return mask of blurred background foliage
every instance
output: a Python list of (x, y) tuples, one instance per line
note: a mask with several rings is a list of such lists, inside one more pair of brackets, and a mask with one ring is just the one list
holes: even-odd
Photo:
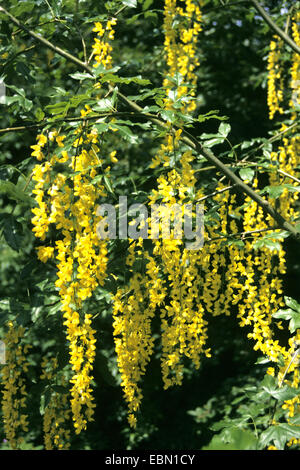
[[(236, 316), (211, 318), (209, 324), (209, 343), (214, 357), (203, 360), (200, 370), (196, 371), (187, 362), (185, 380), (181, 386), (163, 392), (158, 349), (148, 368), (143, 384), (144, 398), (136, 431), (128, 427), (113, 344), (110, 293), (116, 290), (115, 278), (109, 276), (106, 285), (96, 291), (89, 305), (99, 337), (94, 374), (96, 411), (95, 420), (81, 436), (72, 435), (72, 449), (199, 449), (207, 447), (219, 429), (217, 423), (228, 418), (240, 420), (238, 438), (227, 430), (227, 445), (235, 448), (253, 446), (254, 424), (245, 418), (245, 405), (252, 403), (247, 390), (254, 392), (263, 378), (268, 364), (257, 362), (259, 357), (247, 338), (247, 330), (239, 328)], [(41, 356), (53, 349), (57, 351), (61, 368), (68, 366), (68, 354), (59, 307), (59, 298), (54, 288), (55, 264), (43, 265), (36, 257), (36, 242), (31, 231), (30, 173), (35, 162), (29, 147), (35, 144), (37, 129), (20, 132), (0, 133), (0, 313), (0, 332), (2, 337), (4, 321), (11, 318), (28, 328), (32, 346), (27, 386), (30, 399), (30, 428), (24, 448), (41, 448), (43, 441), (41, 414), (47, 396), (39, 378)], [(220, 116), (226, 117), (231, 126), (230, 142), (239, 151), (241, 142), (248, 142), (249, 147), (266, 139), (278, 128), (278, 123), (269, 121), (266, 96), (267, 54), (272, 32), (248, 1), (203, 0), (203, 29), (197, 52), (201, 64), (198, 70), (197, 113), (203, 115), (213, 110)], [(0, 4), (29, 28), (83, 61), (90, 55), (93, 36), (93, 22), (119, 12), (112, 59), (121, 77), (141, 76), (152, 83), (145, 90), (161, 87), (164, 71), (162, 21), (163, 2), (159, 0), (117, 1), (100, 2), (96, 0), (2, 0)], [(0, 11), (0, 75), (6, 83), (7, 101), (0, 105), (1, 129), (38, 123), (56, 116), (62, 111), (62, 118), (76, 115), (91, 99), (86, 81), (75, 79), (71, 76), (80, 70), (75, 65), (44, 47), (10, 21)], [(114, 190), (116, 195), (128, 191), (141, 198), (155, 184), (156, 172), (148, 168), (152, 157), (160, 144), (159, 135), (145, 126), (131, 126), (126, 140), (121, 140), (116, 136), (110, 136), (105, 143), (106, 149), (117, 150), (120, 163), (114, 171)], [(286, 245), (288, 256), (288, 270), (285, 280), (285, 294), (299, 300), (299, 244), (288, 238)], [(288, 13), (295, 1), (264, 0), (264, 5), (278, 25), (284, 29)], [(126, 244), (120, 241), (112, 244), (109, 271), (122, 277), (122, 259), (119, 254), (126, 252)], [(151, 97), (143, 96), (143, 86), (133, 82), (117, 85), (124, 95), (138, 98), (144, 106), (153, 104)], [(191, 131), (201, 139), (201, 133), (216, 133), (220, 122), (217, 118), (198, 123)], [(262, 419), (274, 404), (270, 396), (261, 401), (261, 409), (252, 412), (257, 428), (265, 426)], [(221, 177), (216, 170), (200, 173), (201, 183), (207, 188)], [(4, 431), (0, 424), (0, 441), (6, 449)], [(222, 156), (228, 149), (220, 145), (217, 153)], [(60, 107), (61, 102), (69, 102), (69, 108)], [(211, 445), (218, 448), (220, 441)]]

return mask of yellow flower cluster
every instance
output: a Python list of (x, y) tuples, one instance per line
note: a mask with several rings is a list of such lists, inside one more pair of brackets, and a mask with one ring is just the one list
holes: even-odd
[(128, 420), (130, 425), (135, 427), (136, 423), (135, 412), (139, 409), (142, 397), (142, 393), (138, 384), (142, 376), (146, 370), (146, 366), (149, 360), (153, 350), (154, 341), (151, 332), (151, 319), (154, 315), (155, 308), (147, 302), (145, 290), (146, 282), (146, 278), (141, 276), (139, 273), (134, 273), (130, 280), (127, 293), (123, 289), (119, 289), (114, 299), (113, 316), (114, 320), (113, 324), (115, 341), (115, 348), (117, 356), (118, 365), (122, 380), (121, 385), (123, 389), (125, 399), (128, 404), (129, 413)]
[[(44, 357), (41, 364), (42, 370), (41, 379), (49, 382), (51, 397), (45, 408), (43, 419), (44, 442), (46, 451), (55, 449), (60, 450), (66, 450), (70, 448), (70, 431), (67, 427), (70, 416), (70, 410), (68, 397), (68, 393), (61, 393), (61, 389), (66, 386), (64, 377), (58, 377), (58, 363), (56, 358), (52, 357), (50, 358)], [(60, 389), (57, 391), (58, 385)], [(53, 383), (55, 384), (53, 388)]]
[[(289, 339), (289, 347), (284, 357), (284, 365), (280, 369), (278, 375), (278, 380), (279, 384), (287, 384), (291, 387), (298, 389), (300, 382), (300, 368), (299, 353), (295, 355), (295, 351), (299, 348), (300, 342), (300, 329), (297, 329), (296, 334)], [(299, 416), (300, 412), (300, 396), (298, 395), (293, 398), (289, 400), (286, 400), (282, 406), (283, 409), (287, 411), (287, 422), (289, 422), (291, 418)], [(300, 439), (292, 438), (287, 443), (288, 447), (300, 445)]]
[(116, 19), (112, 18), (111, 20), (108, 20), (105, 29), (100, 22), (96, 22), (93, 31), (97, 33), (97, 36), (94, 43), (92, 47), (95, 58), (94, 67), (98, 67), (99, 65), (103, 65), (107, 69), (111, 68), (112, 62), (112, 55), (111, 57), (112, 48), (111, 44), (107, 41), (106, 36), (110, 40), (114, 39), (115, 32), (113, 26), (117, 25), (116, 24)]
[(203, 282), (202, 295), (206, 311), (214, 316), (218, 316), (222, 314), (230, 315), (230, 303), (238, 303), (240, 292), (239, 288), (240, 268), (242, 260), (241, 254), (239, 249), (235, 244), (228, 245), (226, 249), (224, 244), (220, 238), (220, 232), (226, 234), (231, 225), (230, 233), (235, 233), (237, 229), (234, 219), (229, 222), (229, 214), (234, 212), (235, 195), (230, 195), (229, 191), (222, 191), (227, 187), (223, 183), (219, 183), (216, 188), (216, 194), (213, 198), (215, 204), (219, 206), (219, 218), (213, 221), (213, 225), (208, 225), (205, 229), (206, 232), (204, 245), (199, 256), (201, 259)]
[[(165, 388), (182, 383), (183, 373), (183, 358), (186, 357), (192, 360), (197, 369), (200, 364), (200, 354), (205, 353), (208, 357), (210, 353), (205, 347), (207, 336), (207, 322), (204, 318), (204, 312), (203, 303), (199, 293), (201, 282), (199, 259), (198, 250), (190, 250), (185, 247), (183, 239), (176, 239), (174, 235), (175, 226), (168, 237), (161, 240), (154, 241), (153, 255), (150, 259), (148, 274), (153, 280), (157, 280), (157, 273), (167, 287), (162, 290), (161, 282), (157, 285), (148, 282), (149, 289), (153, 297), (158, 289), (160, 304), (164, 302), (160, 309), (162, 350), (161, 357), (162, 377)], [(154, 190), (149, 198), (150, 205), (154, 204), (162, 198), (166, 211), (171, 212), (172, 204), (178, 204), (180, 211), (184, 210), (184, 204), (189, 198), (189, 192), (195, 188), (196, 179), (191, 164), (193, 157), (191, 151), (186, 151), (180, 157), (180, 167), (169, 171), (166, 176), (162, 174), (158, 179), (158, 191)], [(180, 129), (175, 134), (172, 142), (173, 146), (173, 152), (178, 150), (178, 144), (181, 133)]]
[(28, 370), (28, 362), (26, 358), (26, 354), (31, 346), (23, 343), (25, 329), (20, 326), (16, 326), (11, 320), (7, 326), (7, 331), (4, 337), (5, 351), (5, 364), (2, 368), (1, 373), (1, 380), (3, 387), (2, 407), (4, 430), (6, 438), (12, 449), (18, 449), (24, 439), (24, 433), (28, 433), (28, 417), (26, 413), (26, 397), (27, 395), (24, 375)]
[[(283, 113), (284, 111), (283, 105), (284, 97), (284, 74), (283, 67), (280, 62), (281, 49), (283, 45), (283, 41), (279, 37), (275, 35), (270, 43), (270, 50), (268, 58), (268, 90), (267, 101), (269, 109), (269, 115), (270, 119), (273, 119), (276, 112)], [(295, 51), (292, 55), (290, 70), (290, 98), (289, 103), (291, 114), (291, 119), (295, 120), (297, 115), (294, 109), (300, 102), (300, 62), (299, 55)], [(300, 44), (300, 32), (299, 28), (300, 14), (298, 10), (292, 19), (291, 26), (291, 35), (295, 43), (299, 46)]]
[[(184, 358), (189, 358), (194, 363), (195, 367), (199, 367), (201, 354), (211, 355), (205, 347), (207, 332), (207, 322), (204, 318), (204, 309), (198, 292), (201, 266), (198, 266), (198, 255), (184, 247), (184, 240), (175, 239), (173, 229), (170, 238), (153, 240), (153, 251), (151, 255), (143, 246), (141, 241), (132, 243), (127, 261), (130, 266), (141, 256), (146, 267), (143, 276), (134, 272), (127, 288), (117, 290), (114, 303), (114, 333), (119, 366), (121, 373), (123, 390), (129, 407), (129, 424), (136, 426), (136, 412), (139, 408), (142, 396), (142, 392), (139, 383), (154, 347), (154, 339), (151, 332), (151, 319), (159, 312), (161, 323), (161, 366), (164, 389), (182, 382)], [(201, 11), (194, 1), (185, 0), (185, 8), (177, 8), (174, 0), (166, 0), (164, 11), (165, 52), (168, 70), (164, 85), (166, 89), (165, 108), (172, 109), (175, 100), (182, 98), (181, 111), (190, 112), (195, 109), (195, 103), (188, 98), (195, 95), (194, 89), (188, 88), (187, 84), (196, 84), (195, 68), (198, 64), (195, 54), (195, 47), (198, 35), (201, 29)], [(151, 166), (160, 166), (168, 169), (168, 173), (160, 175), (157, 182), (157, 190), (153, 190), (149, 198), (150, 207), (158, 201), (164, 203), (167, 212), (174, 203), (181, 205), (188, 200), (195, 187), (196, 180), (192, 164), (194, 157), (191, 151), (180, 152), (179, 145), (181, 130), (173, 132), (170, 124), (170, 130)], [(178, 29), (174, 28), (174, 19), (176, 15), (180, 18)], [(170, 168), (172, 158), (174, 162), (174, 168)], [(174, 85), (173, 80), (178, 82), (178, 86)], [(161, 233), (162, 224), (158, 224)], [(163, 218), (165, 214), (158, 214)]]
[[(187, 98), (195, 96), (195, 87), (197, 79), (195, 75), (195, 70), (199, 63), (196, 54), (196, 49), (198, 37), (201, 30), (201, 10), (198, 2), (191, 0), (181, 0), (185, 7), (177, 6), (176, 0), (165, 0), (164, 9), (164, 26), (165, 38), (164, 42), (165, 50), (165, 55), (168, 68), (168, 77), (164, 79), (164, 85), (166, 88), (166, 94), (165, 105), (166, 109), (172, 108), (172, 103), (173, 99), (169, 99), (170, 92), (176, 89), (176, 99), (185, 98), (183, 102), (182, 109), (188, 112), (194, 111), (196, 107), (195, 101)], [(175, 78), (179, 86), (174, 86), (173, 78)]]
[[(290, 107), (293, 111), (296, 105), (300, 106), (300, 60), (299, 55), (294, 51), (292, 59), (292, 63), (290, 72), (291, 76), (291, 84), (292, 94), (290, 102)], [(300, 47), (300, 30), (299, 26), (300, 18), (300, 11), (297, 11), (293, 19), (292, 24), (292, 36), (295, 43)], [(296, 119), (296, 114), (294, 111), (292, 114), (292, 119)]]
[(269, 118), (273, 119), (276, 112), (283, 113), (283, 109), (281, 105), (283, 98), (283, 81), (282, 72), (280, 64), (280, 49), (282, 42), (279, 37), (275, 35), (270, 43), (270, 51), (268, 57), (268, 90), (267, 99), (269, 110)]
[[(278, 151), (271, 152), (271, 158), (275, 165), (275, 171), (270, 175), (270, 182), (275, 186), (282, 186), (282, 190), (277, 203), (281, 213), (287, 220), (295, 220), (298, 214), (295, 208), (295, 203), (299, 197), (296, 187), (298, 186), (297, 181), (297, 168), (300, 162), (300, 137), (295, 133), (291, 133), (290, 138), (283, 137), (281, 143), (278, 148)], [(281, 131), (285, 131), (287, 127), (284, 123), (281, 126)], [(295, 186), (295, 191), (291, 192), (291, 187)], [(282, 173), (278, 173), (276, 170), (281, 170)], [(290, 187), (284, 187), (287, 183)]]
[[(285, 272), (285, 265), (284, 252), (281, 246), (279, 250), (263, 246), (258, 249), (255, 248), (255, 243), (262, 237), (261, 233), (253, 233), (251, 240), (245, 240), (245, 244), (243, 253), (246, 264), (244, 267), (246, 276), (245, 282), (242, 288), (244, 299), (241, 305), (239, 305), (240, 326), (252, 325), (253, 331), (247, 336), (255, 341), (254, 349), (259, 350), (272, 361), (277, 361), (280, 354), (284, 353), (284, 348), (281, 347), (278, 341), (273, 339), (273, 334), (272, 315), (279, 307), (284, 305), (282, 295), (283, 294), (281, 277)], [(264, 230), (271, 225), (271, 221), (266, 219), (262, 209), (257, 203), (247, 197), (245, 200), (245, 208), (243, 218), (243, 227), (244, 231)], [(253, 187), (257, 189), (258, 183), (257, 177), (253, 182)], [(270, 241), (278, 241), (271, 238)]]
[[(270, 185), (281, 188), (280, 194), (276, 201), (277, 207), (281, 214), (288, 220), (294, 221), (299, 218), (299, 211), (296, 207), (296, 203), (299, 198), (297, 188), (292, 192), (292, 187), (298, 186), (296, 169), (300, 163), (300, 140), (295, 130), (291, 130), (289, 137), (283, 137), (277, 151), (271, 152), (271, 159), (274, 163), (274, 171), (270, 176)], [(300, 333), (300, 329), (297, 329), (294, 336), (289, 339), (289, 347), (285, 348), (281, 348), (281, 353), (284, 360), (284, 364), (280, 369), (278, 375), (278, 384), (287, 383), (296, 388), (299, 386), (299, 361), (291, 361), (295, 349), (295, 345), (299, 344)], [(291, 97), (289, 103), (289, 110), (291, 113), (291, 119), (295, 120), (297, 115), (295, 109), (300, 101), (299, 87), (300, 83), (300, 63), (299, 54), (293, 53), (290, 71), (290, 91)], [(288, 418), (293, 417), (295, 414), (300, 412), (300, 397), (298, 396), (291, 400), (287, 400), (283, 406), (288, 412)], [(292, 36), (296, 44), (300, 45), (299, 21), (300, 17), (300, 12), (297, 11), (292, 20), (291, 26)], [(281, 247), (279, 255), (279, 262), (276, 266), (279, 273), (285, 273), (285, 253)], [(270, 119), (274, 116), (276, 106), (275, 101), (270, 98), (268, 102), (270, 113)], [(274, 83), (274, 71), (271, 66), (269, 69), (269, 81)], [(275, 46), (273, 46), (273, 67), (276, 67), (275, 63), (278, 58), (279, 50), (277, 54), (274, 52)], [(282, 102), (283, 90), (282, 82), (278, 82), (280, 88), (277, 96), (280, 96)], [(283, 123), (280, 130), (284, 132), (288, 127)], [(292, 445), (298, 442), (292, 439), (287, 445)], [(270, 197), (270, 202), (274, 205), (274, 200)], [(270, 94), (272, 94), (272, 87), (270, 87)], [(279, 292), (283, 291), (279, 285)], [(287, 374), (287, 379), (282, 380)], [(278, 240), (281, 244), (283, 240)], [(275, 307), (272, 312), (276, 312)]]
[[(280, 353), (284, 351), (273, 338), (272, 325), (272, 313), (282, 305), (282, 282), (279, 275), (285, 273), (284, 253), (281, 249), (277, 252), (266, 247), (254, 250), (254, 244), (260, 238), (260, 233), (255, 233), (238, 244), (230, 241), (226, 238), (228, 233), (234, 236), (241, 229), (246, 232), (266, 228), (264, 215), (260, 207), (248, 197), (244, 199), (244, 208), (236, 206), (236, 195), (230, 195), (229, 191), (225, 191), (227, 185), (220, 183), (217, 187), (213, 201), (219, 205), (219, 218), (211, 225), (206, 226), (206, 236), (204, 245), (199, 256), (199, 261), (202, 265), (203, 284), (202, 295), (205, 311), (215, 316), (223, 314), (229, 315), (235, 310), (241, 326), (252, 326), (252, 332), (247, 336), (255, 341), (254, 349), (261, 351), (272, 359), (277, 360)], [(252, 186), (257, 187), (258, 182), (256, 177)], [(223, 241), (222, 236), (226, 236)]]
[[(38, 258), (44, 263), (55, 257), (57, 266), (57, 279), (56, 284), (61, 300), (61, 307), (67, 332), (67, 339), (69, 343), (70, 358), (73, 374), (71, 380), (71, 407), (76, 434), (80, 433), (93, 418), (94, 408), (91, 383), (93, 379), (92, 372), (95, 355), (96, 344), (95, 331), (92, 327), (92, 316), (84, 311), (84, 301), (90, 297), (98, 285), (103, 285), (106, 276), (107, 256), (107, 242), (98, 238), (96, 229), (101, 218), (95, 214), (98, 199), (106, 195), (105, 189), (99, 180), (98, 168), (102, 169), (102, 161), (99, 157), (100, 151), (99, 136), (96, 128), (90, 128), (84, 121), (74, 131), (73, 140), (66, 148), (64, 144), (66, 137), (54, 130), (47, 135), (40, 134), (37, 138), (37, 144), (33, 146), (32, 155), (42, 162), (33, 169), (33, 179), (36, 183), (33, 192), (37, 206), (33, 210), (32, 222), (34, 235), (44, 241), (51, 225), (62, 235), (53, 246), (41, 246), (37, 248)], [(111, 46), (103, 39), (105, 32), (109, 30), (109, 39), (113, 39), (114, 33), (112, 26), (117, 22), (113, 19), (107, 22), (105, 31), (99, 22), (94, 29), (98, 34), (94, 46), (96, 66), (101, 64), (106, 68), (111, 65)], [(83, 118), (93, 110), (87, 105), (80, 113)], [(56, 172), (57, 164), (63, 165), (64, 171)], [(116, 162), (115, 152), (110, 153), (111, 162)], [(105, 169), (108, 179), (110, 166)], [(58, 148), (53, 151), (52, 150), (53, 143)], [(44, 148), (47, 144), (47, 157)]]
[[(254, 349), (259, 350), (275, 362), (282, 356), (286, 363), (278, 375), (282, 378), (293, 352), (295, 336), (299, 341), (299, 329), (287, 348), (282, 347), (274, 337), (271, 315), (283, 305), (281, 276), (286, 272), (284, 249), (277, 238), (280, 248), (255, 247), (262, 234), (254, 233), (239, 245), (226, 240), (227, 234), (267, 229), (271, 223), (257, 204), (246, 196), (243, 207), (237, 206), (236, 196), (225, 190), (226, 185), (220, 182), (212, 199), (219, 207), (219, 215), (214, 224), (206, 226), (205, 243), (201, 250), (190, 250), (185, 247), (185, 240), (176, 238), (172, 229), (169, 237), (154, 240), (151, 252), (147, 251), (142, 241), (131, 240), (126, 262), (132, 277), (126, 286), (119, 288), (114, 298), (113, 315), (114, 340), (124, 397), (128, 405), (128, 421), (131, 426), (136, 426), (136, 414), (140, 408), (142, 397), (141, 381), (154, 349), (155, 342), (151, 327), (154, 318), (158, 313), (160, 321), (161, 372), (164, 388), (182, 383), (185, 360), (189, 358), (198, 369), (201, 356), (210, 357), (210, 349), (206, 347), (208, 316), (229, 315), (236, 310), (240, 325), (253, 328), (247, 336), (254, 341)], [(75, 130), (74, 142), (64, 147), (65, 136), (53, 131), (47, 135), (39, 135), (32, 154), (41, 162), (33, 169), (34, 191), (36, 206), (33, 210), (33, 232), (44, 242), (51, 224), (62, 234), (54, 246), (41, 246), (37, 248), (38, 258), (43, 262), (56, 259), (58, 272), (56, 284), (61, 298), (61, 305), (69, 343), (72, 370), (71, 407), (76, 434), (81, 431), (93, 417), (92, 376), (96, 341), (90, 314), (84, 312), (84, 302), (105, 279), (107, 263), (107, 244), (97, 238), (96, 228), (100, 218), (94, 214), (97, 198), (106, 195), (105, 189), (97, 176), (97, 168), (101, 167), (99, 137), (95, 129), (90, 130), (85, 123)], [(164, 103), (166, 110), (174, 110), (176, 100), (181, 99), (180, 112), (190, 113), (195, 110), (196, 68), (199, 64), (196, 55), (196, 45), (201, 27), (201, 12), (198, 2), (182, 0), (183, 8), (174, 0), (165, 0), (164, 15), (164, 51), (168, 70), (164, 82), (166, 93)], [(148, 198), (149, 206), (163, 202), (166, 213), (159, 214), (164, 218), (176, 203), (181, 209), (189, 202), (202, 200), (204, 192), (196, 189), (197, 182), (192, 151), (186, 151), (180, 144), (182, 130), (175, 131), (170, 122), (170, 129), (151, 164), (152, 168), (159, 166), (161, 171), (155, 188)], [(268, 101), (271, 120), (277, 112), (283, 113), (283, 78), (280, 65), (280, 40), (276, 36), (271, 43), (268, 64)], [(295, 135), (288, 139), (283, 139), (279, 152), (273, 152), (271, 156), (275, 167), (294, 177), (295, 169), (299, 164), (299, 138)], [(114, 39), (115, 18), (103, 25), (97, 22), (94, 29), (97, 34), (93, 48), (97, 66), (112, 67), (111, 46), (105, 38)], [(63, 424), (58, 415), (58, 402), (54, 400), (45, 415), (46, 448), (61, 447), (68, 436), (61, 437), (60, 428)], [(280, 211), (285, 218), (293, 219), (298, 215), (293, 206), (298, 194), (284, 189), (279, 199)], [(295, 363), (289, 368), (289, 379), (295, 387), (299, 382), (299, 370)], [(270, 185), (285, 184), (287, 176), (273, 172), (270, 177)], [(299, 408), (299, 398), (285, 402), (290, 418)], [(293, 88), (299, 77), (299, 61), (294, 58), (291, 74)], [(295, 19), (292, 27), (295, 42), (300, 38)], [(112, 151), (109, 156), (111, 163), (117, 163), (116, 152)], [(137, 273), (136, 261), (143, 266), (144, 274)], [(56, 163), (64, 165), (65, 171), (57, 173)], [(82, 118), (91, 112), (90, 107), (81, 111)], [(59, 149), (54, 156), (51, 147), (54, 142)], [(255, 176), (253, 187), (258, 188), (259, 182)]]
[[(79, 125), (73, 143), (75, 156), (65, 150), (61, 150), (61, 155), (54, 155), (46, 163), (36, 166), (33, 172), (33, 178), (37, 183), (33, 192), (39, 207), (33, 209), (35, 216), (32, 220), (35, 234), (44, 240), (51, 223), (62, 233), (62, 238), (56, 242), (55, 247), (45, 246), (38, 248), (38, 256), (42, 263), (55, 256), (57, 261), (58, 277), (56, 283), (61, 299), (61, 307), (65, 319), (64, 324), (67, 328), (67, 336), (70, 346), (70, 361), (73, 367), (74, 375), (70, 382), (74, 384), (71, 393), (74, 424), (77, 432), (86, 427), (86, 420), (81, 415), (82, 408), (86, 406), (87, 419), (91, 419), (93, 406), (90, 386), (92, 365), (95, 354), (95, 332), (91, 326), (91, 314), (80, 314), (84, 300), (91, 296), (98, 284), (103, 284), (106, 273), (107, 249), (105, 240), (100, 243), (95, 230), (100, 219), (95, 214), (96, 203), (99, 196), (105, 195), (104, 186), (98, 183), (92, 183), (97, 173), (96, 168), (99, 163), (98, 155), (99, 151), (97, 131), (93, 130), (89, 132)], [(54, 167), (57, 162), (65, 164), (66, 168), (71, 170), (68, 177), (68, 172), (54, 174)], [(54, 131), (49, 139), (55, 139), (61, 142)]]

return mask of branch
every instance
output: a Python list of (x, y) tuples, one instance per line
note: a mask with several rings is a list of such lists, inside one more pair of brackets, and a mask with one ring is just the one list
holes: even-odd
[(220, 194), (226, 191), (228, 191), (236, 186), (237, 185), (231, 185), (229, 186), (228, 186), (219, 190), (217, 190), (212, 193), (202, 197), (201, 198), (196, 200), (196, 202), (200, 202), (215, 196), (216, 195)]
[(290, 179), (291, 179), (299, 184), (300, 184), (300, 180), (294, 176), (280, 169), (277, 169), (276, 171), (284, 176), (285, 176)]
[[(300, 239), (300, 232), (291, 224), (287, 221), (264, 199), (245, 183), (228, 168), (213, 154), (211, 150), (206, 148), (193, 136), (183, 129), (181, 136), (181, 140), (192, 149), (201, 154), (227, 177), (232, 183), (236, 185), (238, 190), (248, 196), (260, 206), (261, 206), (265, 213), (270, 215), (277, 223), (279, 227), (290, 232), (295, 238)], [(69, 53), (54, 45), (44, 38), (38, 35), (24, 26), (21, 22), (7, 11), (0, 5), (0, 11), (4, 12), (13, 22), (33, 37), (44, 45), (89, 73), (94, 77), (93, 69), (86, 64)], [(170, 131), (169, 125), (157, 116), (150, 115), (144, 112), (143, 108), (132, 101), (118, 91), (117, 95), (122, 102), (128, 107), (138, 113), (143, 115), (147, 119), (164, 130)], [(109, 86), (110, 91), (114, 88)], [(250, 0), (253, 2), (256, 4), (255, 0)]]
[(82, 117), (80, 116), (66, 117), (59, 119), (55, 119), (50, 121), (43, 119), (41, 122), (22, 126), (12, 127), (0, 129), (0, 135), (3, 134), (13, 132), (18, 132), (36, 129), (43, 128), (47, 125), (55, 126), (57, 124), (69, 122), (83, 121), (89, 121), (109, 117), (139, 117), (145, 119), (145, 116), (148, 120), (150, 116), (155, 119), (156, 115), (135, 112), (125, 111), (117, 111), (113, 112), (96, 114), (93, 114)]
[(300, 54), (300, 47), (280, 28), (277, 25), (256, 0), (250, 0), (250, 1), (258, 12), (260, 13), (263, 18), (270, 27), (270, 28), (274, 30), (278, 36), (280, 36), (282, 40), (292, 48), (296, 53)]

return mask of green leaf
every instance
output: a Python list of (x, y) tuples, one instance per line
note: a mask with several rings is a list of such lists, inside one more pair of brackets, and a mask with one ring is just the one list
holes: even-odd
[(45, 305), (45, 309), (46, 309), (48, 315), (54, 315), (61, 310), (61, 303), (59, 298), (56, 303), (54, 305), (50, 306)]
[(286, 400), (290, 400), (299, 395), (299, 390), (288, 386), (286, 384), (286, 386), (279, 388), (269, 388), (265, 386), (263, 388), (267, 393), (280, 402), (282, 402)]
[(229, 133), (231, 129), (231, 128), (230, 124), (222, 122), (219, 127), (218, 132), (222, 137), (226, 138)]
[(23, 233), (22, 224), (17, 221), (16, 217), (10, 214), (0, 214), (0, 227), (2, 231), (4, 237), (7, 243), (13, 250), (18, 251), (20, 250), (21, 245), (23, 238)]
[(41, 108), (37, 108), (34, 113), (37, 120), (39, 122), (43, 120), (45, 116), (45, 114)]
[(222, 144), (220, 143), (224, 142), (224, 138), (220, 137), (215, 137), (215, 138), (208, 140), (204, 141), (203, 144), (204, 147), (210, 148), (218, 144)]
[(18, 95), (10, 96), (6, 96), (4, 105), (5, 103), (8, 107), (9, 106), (14, 103), (18, 103), (18, 105), (26, 111), (28, 111), (32, 108), (33, 104), (32, 101), (31, 101), (27, 99), (23, 96), (20, 94), (16, 94)]
[(63, 101), (52, 105), (47, 105), (45, 108), (50, 114), (55, 115), (62, 114), (68, 109), (69, 103), (70, 102)]
[(290, 418), (289, 419), (289, 424), (291, 424), (295, 425), (300, 426), (300, 413), (299, 413), (294, 416)]
[(70, 74), (68, 75), (72, 78), (76, 80), (82, 80), (90, 79), (94, 78), (90, 75), (92, 74), (81, 72), (75, 72), (77, 73)]
[(263, 194), (267, 192), (271, 198), (275, 199), (279, 197), (283, 192), (286, 188), (287, 189), (291, 192), (299, 192), (299, 187), (295, 186), (294, 186), (291, 184), (283, 184), (285, 185), (267, 186), (260, 192)]
[(151, 84), (150, 80), (146, 79), (144, 79), (140, 76), (130, 77), (120, 77), (114, 74), (108, 73), (103, 76), (100, 80), (101, 83), (107, 82), (118, 83), (122, 83), (126, 84), (135, 83), (141, 85), (151, 85)]
[(138, 140), (138, 137), (132, 133), (132, 132), (128, 126), (118, 125), (118, 124), (114, 122), (113, 125), (113, 126), (116, 130), (117, 128), (119, 132), (125, 139), (126, 140), (133, 144), (136, 144)]
[(0, 180), (0, 194), (4, 194), (8, 197), (17, 201), (25, 203), (30, 206), (33, 204), (33, 199), (24, 192), (16, 185), (10, 181), (6, 181)]
[(292, 309), (300, 313), (300, 304), (294, 299), (290, 297), (286, 296), (285, 295), (284, 299), (287, 306)]
[(236, 427), (228, 428), (221, 433), (213, 437), (211, 441), (208, 446), (202, 448), (202, 450), (257, 450), (258, 440), (255, 435), (255, 434), (250, 431), (241, 429)]
[(113, 193), (113, 191), (110, 180), (109, 179), (105, 174), (103, 177), (104, 183), (107, 189), (110, 193)]
[(254, 177), (255, 173), (255, 171), (251, 168), (244, 168), (239, 171), (239, 176), (240, 174), (241, 179), (245, 181), (245, 180), (252, 181)]
[(280, 309), (276, 312), (272, 316), (277, 319), (289, 320), (289, 328), (292, 334), (293, 333), (299, 328), (300, 328), (300, 306), (298, 302), (290, 297), (284, 296), (285, 301), (286, 305), (291, 308), (285, 309)]
[(81, 102), (82, 103), (85, 100), (89, 99), (89, 96), (86, 94), (82, 94), (78, 95), (74, 95), (70, 100), (69, 105), (70, 108), (77, 108)]
[(256, 250), (264, 248), (264, 247), (269, 249), (271, 251), (277, 250), (278, 252), (281, 248), (281, 244), (280, 241), (275, 241), (277, 240), (271, 239), (268, 235), (257, 240), (253, 243), (253, 249)]
[(286, 385), (282, 387), (279, 387), (276, 379), (270, 375), (266, 375), (262, 381), (260, 386), (263, 391), (273, 398), (281, 402), (288, 400), (293, 398), (299, 394), (299, 390), (295, 388)]
[(225, 116), (218, 116), (219, 110), (212, 110), (207, 113), (203, 115), (199, 115), (196, 120), (200, 122), (204, 122), (206, 120), (211, 119), (226, 120), (229, 118)]
[(35, 6), (35, 2), (25, 1), (27, 2), (18, 2), (17, 6), (16, 6), (11, 9), (11, 13), (15, 16), (17, 17), (22, 15), (24, 13), (29, 13), (33, 10)]
[(143, 3), (143, 7), (142, 5), (143, 10), (146, 10), (152, 5), (153, 1), (154, 0), (144, 0)]
[(108, 131), (109, 129), (109, 124), (105, 122), (104, 122), (99, 119), (94, 124), (94, 126), (100, 134)]
[(132, 8), (136, 8), (137, 6), (137, 0), (122, 0), (122, 3), (127, 6)]
[(113, 111), (114, 108), (113, 105), (112, 99), (108, 98), (104, 98), (97, 101), (97, 105), (93, 106), (93, 110), (98, 112)]
[(103, 175), (101, 174), (99, 175), (98, 175), (92, 179), (91, 183), (92, 185), (97, 184), (101, 182), (103, 178)]
[(51, 397), (51, 391), (50, 387), (47, 386), (45, 389), (44, 393), (41, 395), (40, 402), (40, 414), (43, 415), (44, 415), (46, 409), (50, 401)]
[(298, 426), (285, 423), (271, 426), (261, 434), (259, 441), (259, 445), (261, 449), (267, 448), (266, 447), (271, 444), (274, 444), (278, 450), (284, 450), (285, 443), (292, 438), (300, 439), (300, 427)]
[(289, 329), (291, 333), (294, 333), (299, 327), (300, 329), (300, 312), (296, 312), (292, 309), (288, 309), (284, 310), (280, 309), (272, 315), (273, 317), (277, 319), (290, 320), (289, 325)]
[(161, 117), (166, 121), (173, 123), (176, 121), (176, 115), (173, 111), (169, 110), (161, 110), (160, 113)]

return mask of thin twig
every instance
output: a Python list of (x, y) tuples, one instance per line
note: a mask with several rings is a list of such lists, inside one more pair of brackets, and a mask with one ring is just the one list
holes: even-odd
[(202, 197), (201, 198), (196, 200), (195, 202), (200, 202), (219, 194), (229, 190), (235, 187), (237, 185), (230, 185), (220, 190), (215, 191), (212, 193)]
[(300, 184), (300, 180), (294, 176), (289, 174), (286, 172), (280, 169), (277, 169), (277, 172), (287, 177)]
[(212, 238), (208, 238), (207, 242), (212, 242), (224, 239), (239, 237), (242, 239), (243, 239), (248, 236), (252, 236), (252, 235), (261, 233), (269, 231), (274, 231), (279, 229), (276, 227), (270, 227), (268, 228), (259, 229), (248, 231), (240, 232), (228, 234), (225, 234), (221, 236)]

